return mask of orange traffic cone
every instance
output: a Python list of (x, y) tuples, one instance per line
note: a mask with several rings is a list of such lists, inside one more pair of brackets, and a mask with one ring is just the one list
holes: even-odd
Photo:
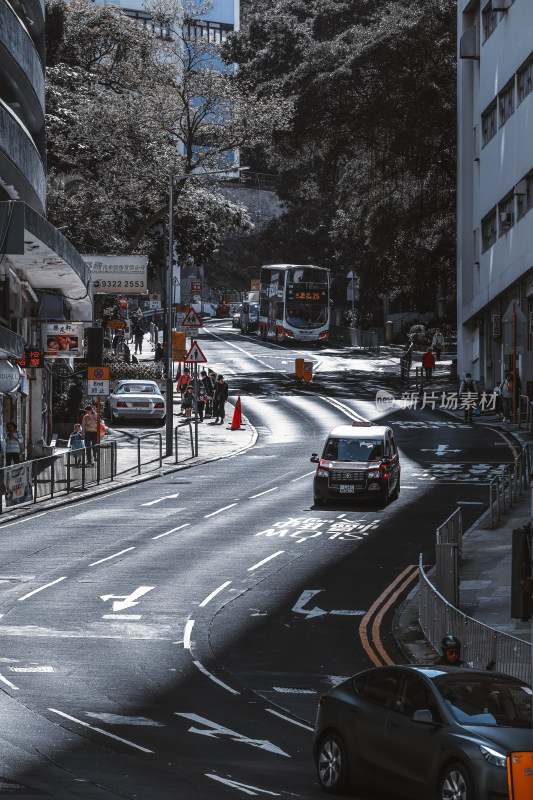
[(231, 428), (231, 430), (240, 430), (242, 421), (241, 406), (241, 401), (239, 396), (237, 401), (235, 407)]

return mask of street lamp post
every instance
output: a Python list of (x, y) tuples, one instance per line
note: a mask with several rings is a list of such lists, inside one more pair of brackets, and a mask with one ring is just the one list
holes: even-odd
[[(168, 236), (168, 264), (166, 286), (166, 301), (165, 305), (167, 318), (166, 327), (167, 350), (166, 409), (166, 457), (171, 456), (173, 451), (173, 407), (174, 403), (173, 392), (173, 378), (172, 373), (173, 369), (172, 350), (172, 277), (174, 258), (173, 209), (173, 188), (174, 180), (180, 180), (234, 172), (241, 172), (249, 169), (249, 167), (238, 167), (207, 172), (197, 172), (179, 175), (170, 174), (169, 183), (169, 213)], [(196, 456), (197, 454), (198, 420), (196, 415), (195, 424)], [(195, 397), (197, 393), (196, 382), (195, 383)]]

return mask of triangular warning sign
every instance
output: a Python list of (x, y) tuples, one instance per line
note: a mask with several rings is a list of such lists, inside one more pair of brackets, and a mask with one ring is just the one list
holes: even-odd
[(197, 342), (193, 342), (191, 347), (185, 359), (184, 358), (184, 363), (207, 363), (207, 359), (206, 359)]
[(203, 325), (195, 310), (191, 307), (180, 326), (200, 327)]

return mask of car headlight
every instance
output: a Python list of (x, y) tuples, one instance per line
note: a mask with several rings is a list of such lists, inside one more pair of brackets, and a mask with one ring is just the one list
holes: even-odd
[(327, 478), (329, 474), (330, 473), (326, 470), (322, 469), (318, 469), (317, 472), (317, 477)]
[(491, 764), (498, 767), (507, 768), (507, 759), (506, 755), (502, 755), (500, 752), (484, 745), (480, 745), (480, 749), (482, 754), (487, 761)]
[(370, 479), (379, 479), (380, 477), (380, 470), (372, 470), (368, 472), (367, 473), (367, 477)]

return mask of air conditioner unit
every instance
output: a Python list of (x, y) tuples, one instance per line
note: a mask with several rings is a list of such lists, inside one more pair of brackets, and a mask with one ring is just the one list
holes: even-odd
[(501, 335), (501, 314), (492, 314), (492, 334), (493, 338), (499, 338)]
[(501, 212), (499, 216), (500, 222), (501, 227), (510, 227), (513, 223), (513, 212)]

